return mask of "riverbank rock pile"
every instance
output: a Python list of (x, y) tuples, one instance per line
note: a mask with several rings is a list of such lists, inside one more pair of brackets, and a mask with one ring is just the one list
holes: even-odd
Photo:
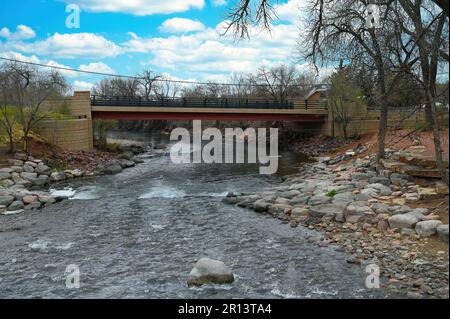
[(124, 169), (135, 166), (138, 163), (142, 163), (141, 159), (134, 156), (141, 153), (145, 150), (139, 146), (125, 146), (121, 154), (117, 154), (117, 159), (114, 159), (104, 166), (97, 167), (93, 172), (80, 169), (58, 170), (52, 168), (46, 164), (43, 160), (34, 158), (33, 156), (22, 153), (16, 153), (13, 158), (7, 160), (11, 166), (0, 169), (0, 214), (4, 214), (10, 212), (19, 212), (25, 210), (36, 210), (60, 201), (67, 199), (67, 197), (61, 196), (52, 196), (47, 192), (43, 190), (51, 184), (82, 177), (87, 176), (106, 174), (115, 174), (120, 172)]
[(258, 213), (268, 214), (293, 227), (300, 225), (325, 232), (325, 236), (316, 242), (318, 246), (341, 245), (350, 256), (347, 262), (356, 264), (367, 263), (374, 263), (381, 266), (392, 289), (406, 289), (411, 294), (434, 296), (448, 296), (448, 252), (441, 252), (430, 260), (422, 259), (421, 248), (431, 235), (448, 243), (448, 224), (443, 223), (440, 216), (428, 208), (412, 208), (419, 200), (447, 193), (449, 188), (437, 181), (435, 187), (421, 187), (415, 184), (410, 175), (393, 172), (376, 164), (375, 156), (371, 155), (351, 161), (345, 165), (329, 165), (331, 158), (320, 159), (317, 164), (305, 164), (298, 174), (286, 176), (283, 182), (278, 185), (259, 193), (238, 193), (230, 192), (224, 200), (228, 203), (251, 209)]
[(294, 134), (293, 136), (285, 141), (288, 149), (292, 151), (301, 153), (309, 156), (316, 157), (322, 154), (331, 152), (334, 150), (349, 144), (353, 141), (349, 140), (345, 140), (341, 138), (336, 138), (325, 136), (323, 136), (299, 137)]

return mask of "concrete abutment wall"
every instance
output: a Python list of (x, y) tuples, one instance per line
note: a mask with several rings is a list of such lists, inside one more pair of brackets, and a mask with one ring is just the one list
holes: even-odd
[(46, 100), (42, 108), (48, 111), (63, 111), (68, 113), (66, 118), (43, 121), (38, 127), (37, 132), (44, 137), (51, 143), (68, 150), (75, 151), (83, 150), (88, 151), (93, 149), (93, 131), (91, 110), (90, 91), (75, 92), (73, 96), (63, 99)]

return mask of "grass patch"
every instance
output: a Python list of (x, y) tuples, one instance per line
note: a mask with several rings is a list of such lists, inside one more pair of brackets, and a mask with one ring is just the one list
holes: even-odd
[(331, 198), (333, 198), (337, 195), (337, 191), (336, 190), (332, 190), (330, 191), (325, 195)]

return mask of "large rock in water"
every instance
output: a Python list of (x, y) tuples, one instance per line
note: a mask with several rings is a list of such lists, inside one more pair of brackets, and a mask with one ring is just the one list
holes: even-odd
[(187, 282), (189, 287), (194, 286), (199, 286), (210, 283), (221, 284), (229, 284), (234, 282), (234, 276), (232, 272), (223, 262), (215, 260), (208, 258), (201, 258), (195, 265), (189, 275)]
[(113, 163), (106, 166), (105, 171), (106, 174), (111, 175), (113, 175), (122, 172), (122, 167), (117, 163)]

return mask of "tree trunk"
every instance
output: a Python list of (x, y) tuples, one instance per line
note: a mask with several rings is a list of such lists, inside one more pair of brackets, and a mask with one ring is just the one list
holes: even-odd
[(384, 158), (385, 158), (385, 141), (387, 132), (388, 114), (388, 106), (384, 104), (381, 108), (380, 113), (379, 129), (378, 136), (378, 144), (377, 161), (379, 161)]
[(443, 163), (442, 153), (442, 149), (440, 135), (439, 125), (437, 117), (436, 106), (435, 102), (432, 99), (432, 95), (428, 91), (428, 96), (431, 102), (430, 104), (432, 121), (433, 137), (434, 139), (436, 163), (443, 180), (449, 186), (449, 177), (448, 172)]
[(434, 126), (433, 121), (433, 114), (432, 105), (431, 107), (432, 102), (428, 102), (425, 106), (425, 130), (428, 131), (432, 130), (433, 126)]
[(9, 135), (9, 153), (13, 154), (14, 152), (14, 145), (13, 136), (13, 132), (10, 132)]

